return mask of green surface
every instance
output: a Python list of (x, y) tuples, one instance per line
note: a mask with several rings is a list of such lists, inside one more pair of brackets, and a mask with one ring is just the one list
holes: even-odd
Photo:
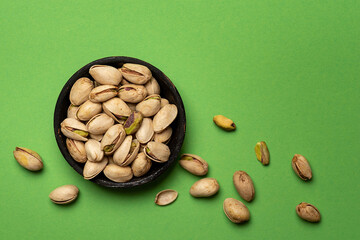
[[(0, 239), (264, 239), (360, 239), (358, 221), (360, 210), (358, 203), (360, 182), (358, 149), (360, 130), (359, 98), (360, 40), (360, 1), (173, 1), (48, 1), (0, 1), (1, 126)], [(187, 193), (191, 185), (200, 178), (189, 174), (177, 164), (165, 178), (143, 188), (124, 191), (109, 190), (82, 179), (66, 162), (58, 149), (53, 132), (53, 113), (58, 94), (69, 77), (82, 66), (96, 59), (108, 56), (130, 56), (145, 60), (162, 70), (176, 85), (184, 101), (187, 117), (187, 132), (182, 151), (200, 155), (210, 164), (209, 177), (216, 177), (220, 184), (220, 193), (211, 199), (194, 199)], [(240, 198), (232, 183), (232, 174), (239, 169), (247, 171), (254, 181), (256, 192), (256, 199), (247, 205), (251, 213), (251, 221), (243, 225), (232, 224), (225, 216), (222, 209), (223, 200), (228, 197)], [(12, 152), (17, 145), (36, 150), (43, 157), (44, 169), (39, 173), (33, 173), (24, 169), (14, 160)], [(49, 192), (62, 184), (76, 184), (81, 192), (77, 201), (70, 206), (57, 206), (48, 199)], [(308, 158), (313, 170), (314, 180), (306, 184), (296, 176), (291, 167), (291, 159), (296, 152)], [(315, 204), (323, 215), (320, 224), (311, 224), (298, 219), (294, 206), (303, 201)], [(180, 193), (176, 202), (166, 207), (156, 206), (153, 201), (157, 192), (168, 188), (175, 189)], [(256, 160), (254, 150), (256, 141), (267, 141), (271, 157), (270, 166), (264, 167)], [(213, 125), (212, 116), (222, 114), (233, 119), (239, 128), (234, 132), (227, 133)]]

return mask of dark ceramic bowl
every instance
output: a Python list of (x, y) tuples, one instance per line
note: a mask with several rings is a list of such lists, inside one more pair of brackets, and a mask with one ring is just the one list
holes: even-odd
[(86, 65), (79, 70), (68, 80), (60, 93), (56, 104), (54, 116), (54, 128), (56, 140), (60, 150), (67, 162), (82, 176), (84, 164), (76, 162), (69, 153), (66, 146), (66, 137), (61, 133), (60, 124), (67, 116), (67, 110), (70, 104), (69, 98), (69, 94), (72, 86), (76, 80), (82, 77), (87, 77), (93, 80), (89, 73), (90, 66), (98, 64), (101, 65), (109, 65), (117, 68), (121, 67), (124, 63), (134, 63), (143, 65), (149, 68), (153, 75), (160, 85), (161, 91), (160, 95), (169, 100), (169, 102), (176, 105), (178, 109), (178, 114), (176, 119), (171, 125), (173, 131), (171, 139), (168, 145), (171, 151), (171, 154), (168, 162), (162, 164), (154, 162), (149, 172), (145, 175), (141, 177), (135, 177), (128, 182), (124, 183), (117, 183), (107, 179), (103, 173), (100, 174), (90, 181), (94, 182), (102, 186), (113, 188), (127, 188), (142, 185), (150, 182), (154, 180), (169, 169), (175, 162), (182, 146), (185, 134), (186, 122), (185, 112), (182, 100), (175, 86), (165, 74), (155, 67), (148, 63), (138, 59), (129, 57), (117, 57), (104, 58), (94, 61)]

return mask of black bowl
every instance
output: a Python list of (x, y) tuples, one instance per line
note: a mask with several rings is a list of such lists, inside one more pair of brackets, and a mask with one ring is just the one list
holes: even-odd
[(93, 80), (89, 73), (90, 66), (98, 64), (101, 65), (109, 65), (117, 68), (121, 67), (124, 63), (134, 63), (143, 65), (149, 68), (153, 75), (160, 85), (161, 91), (160, 95), (169, 100), (169, 102), (176, 105), (178, 109), (178, 114), (176, 119), (171, 125), (173, 131), (171, 139), (168, 145), (171, 151), (170, 159), (165, 163), (159, 163), (153, 162), (151, 169), (147, 174), (141, 177), (135, 177), (128, 182), (124, 183), (117, 183), (110, 180), (102, 173), (90, 181), (94, 182), (102, 186), (113, 188), (127, 188), (142, 185), (153, 181), (170, 168), (170, 166), (174, 164), (180, 151), (185, 136), (186, 124), (186, 120), (184, 106), (181, 98), (175, 86), (165, 74), (155, 67), (148, 63), (138, 59), (129, 57), (123, 57), (118, 56), (114, 57), (108, 57), (96, 60), (86, 65), (76, 72), (67, 82), (60, 93), (56, 104), (54, 116), (54, 128), (56, 140), (60, 150), (67, 162), (82, 176), (84, 164), (76, 162), (69, 153), (66, 146), (66, 137), (61, 133), (60, 124), (67, 116), (67, 110), (70, 104), (69, 98), (69, 94), (72, 86), (76, 80), (82, 77), (87, 77)]

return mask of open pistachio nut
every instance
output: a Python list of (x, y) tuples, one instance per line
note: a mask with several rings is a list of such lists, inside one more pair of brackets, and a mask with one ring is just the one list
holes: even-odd
[(144, 152), (147, 157), (156, 162), (163, 163), (168, 161), (170, 156), (170, 150), (168, 146), (162, 143), (151, 141), (146, 146), (146, 148), (144, 148)]
[(131, 114), (131, 110), (125, 102), (119, 98), (115, 97), (103, 103), (103, 108), (104, 112), (114, 119), (116, 121), (119, 123), (124, 123), (130, 115)]
[(114, 153), (121, 144), (125, 138), (126, 134), (122, 124), (116, 124), (109, 128), (105, 134), (104, 135), (101, 141), (101, 149), (103, 150), (106, 155), (110, 155)]
[(120, 71), (125, 79), (135, 84), (144, 84), (148, 82), (151, 79), (152, 75), (151, 71), (145, 66), (137, 64), (127, 63), (120, 68)]
[(87, 137), (89, 133), (87, 128), (85, 124), (84, 124), (78, 120), (71, 118), (67, 118), (60, 124), (61, 128), (61, 132), (67, 137), (71, 139), (82, 141), (86, 141), (88, 140)]

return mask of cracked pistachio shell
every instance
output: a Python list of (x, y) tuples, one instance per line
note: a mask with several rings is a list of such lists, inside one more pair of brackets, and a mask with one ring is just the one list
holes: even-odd
[(150, 70), (145, 66), (137, 64), (127, 63), (120, 68), (120, 72), (121, 72), (123, 76), (126, 80), (135, 84), (144, 84), (150, 80), (152, 76), (152, 74)]
[(114, 120), (106, 114), (104, 113), (100, 113), (91, 118), (87, 123), (86, 126), (89, 132), (93, 134), (104, 134), (110, 127), (114, 125)]
[(80, 105), (76, 114), (77, 119), (78, 119), (82, 121), (87, 121), (93, 117), (94, 116), (102, 112), (102, 105), (98, 103), (95, 103), (89, 100), (88, 100), (81, 105)]
[(218, 192), (219, 188), (219, 185), (216, 179), (212, 178), (204, 178), (197, 181), (191, 186), (190, 190), (190, 194), (194, 197), (209, 197), (214, 195)]
[(158, 95), (154, 94), (147, 97), (142, 101), (136, 105), (136, 111), (137, 111), (141, 112), (144, 117), (149, 117), (153, 116), (160, 110), (161, 106), (161, 97)]
[(179, 164), (185, 169), (189, 172), (195, 175), (200, 176), (206, 175), (208, 172), (208, 163), (199, 156), (192, 154), (183, 154), (180, 159)]
[(105, 134), (101, 142), (101, 148), (107, 156), (108, 155), (113, 154), (115, 151), (121, 144), (124, 140), (126, 135), (125, 131), (122, 125), (120, 124), (116, 124), (109, 128)]
[(89, 70), (90, 75), (99, 83), (103, 85), (117, 85), (121, 82), (122, 78), (122, 76), (120, 72), (115, 68), (111, 66), (103, 65), (93, 65)]
[(74, 201), (77, 197), (79, 192), (79, 190), (76, 186), (72, 185), (64, 185), (54, 189), (49, 195), (49, 199), (50, 197), (51, 201), (57, 204), (67, 204)]
[(296, 212), (300, 218), (310, 222), (318, 222), (321, 220), (321, 216), (319, 211), (314, 205), (304, 202), (302, 202), (296, 206)]
[(119, 98), (115, 97), (117, 98), (113, 98), (103, 103), (103, 108), (104, 112), (114, 119), (116, 121), (119, 123), (124, 123), (131, 113), (131, 110), (125, 102)]
[(167, 144), (169, 141), (171, 137), (172, 133), (172, 129), (170, 126), (168, 127), (162, 131), (158, 133), (155, 133), (154, 137), (154, 141), (157, 142), (159, 142)]
[(299, 154), (295, 154), (292, 160), (292, 167), (294, 171), (302, 180), (306, 181), (311, 180), (312, 176), (312, 171), (310, 166), (309, 163), (305, 157)]
[(234, 122), (230, 119), (222, 115), (217, 115), (213, 117), (213, 119), (214, 123), (219, 127), (227, 131), (232, 131), (236, 129), (236, 126)]
[(136, 137), (141, 144), (145, 144), (151, 140), (154, 134), (153, 127), (152, 119), (150, 118), (143, 118), (142, 122), (140, 127), (136, 133)]
[(104, 175), (109, 179), (115, 182), (127, 182), (131, 180), (133, 176), (133, 174), (130, 166), (122, 167), (114, 164), (110, 164), (106, 166), (104, 170)]
[(255, 193), (254, 186), (252, 180), (248, 174), (244, 171), (236, 171), (233, 176), (233, 182), (236, 189), (240, 196), (245, 200), (249, 202), (251, 202), (254, 198)]
[(95, 140), (91, 139), (90, 139), (85, 143), (85, 147), (87, 158), (88, 160), (92, 162), (99, 162), (103, 159), (104, 155), (104, 153), (101, 149), (101, 143)]
[(97, 87), (93, 88), (89, 95), (89, 100), (96, 103), (103, 102), (104, 102), (118, 95), (118, 89), (116, 86), (110, 85), (101, 85)]
[(161, 191), (156, 195), (155, 200), (155, 204), (160, 205), (158, 206), (163, 206), (168, 205), (175, 201), (177, 199), (178, 195), (177, 191), (171, 189), (168, 189)]
[(125, 161), (129, 154), (131, 148), (132, 142), (132, 138), (133, 138), (130, 134), (128, 137), (127, 135), (119, 147), (115, 151), (113, 155), (113, 160), (116, 164), (120, 166), (120, 165), (124, 164)]
[(103, 134), (93, 134), (89, 133), (90, 138), (100, 142), (102, 140), (103, 136)]
[(153, 76), (148, 82), (144, 85), (148, 93), (148, 95), (150, 95), (155, 94), (160, 95), (160, 87), (157, 81)]
[(162, 109), (165, 105), (169, 104), (169, 101), (167, 99), (163, 98), (161, 98), (161, 107)]
[(67, 138), (66, 141), (66, 145), (68, 150), (70, 154), (74, 160), (80, 163), (85, 163), (87, 160), (86, 152), (85, 150), (85, 146), (84, 142), (79, 141)]
[(270, 158), (269, 151), (265, 142), (263, 141), (259, 142), (258, 142), (255, 147), (255, 151), (257, 159), (264, 165), (268, 165), (270, 160)]
[(127, 135), (130, 135), (136, 133), (140, 127), (142, 123), (143, 119), (142, 113), (134, 111), (136, 112), (132, 112), (126, 121), (125, 120), (124, 127)]
[(67, 114), (67, 118), (74, 118), (78, 120), (76, 116), (76, 114), (78, 110), (79, 107), (72, 104), (70, 104), (69, 108), (68, 106)]
[(60, 124), (61, 130), (61, 132), (67, 137), (76, 140), (82, 141), (86, 141), (89, 139), (85, 138), (88, 136), (89, 132), (87, 128), (83, 123), (78, 120), (71, 118), (67, 118), (63, 120), (64, 121)]
[(137, 103), (143, 100), (147, 95), (147, 91), (145, 87), (141, 85), (129, 84), (128, 85), (124, 85), (119, 88), (119, 92), (118, 95), (123, 101), (131, 103)]
[(159, 112), (154, 116), (153, 121), (154, 132), (157, 133), (161, 132), (162, 131), (170, 125), (175, 119), (177, 115), (178, 111), (176, 105), (172, 104), (168, 104), (161, 108)]
[(147, 157), (156, 162), (163, 163), (168, 161), (170, 156), (170, 150), (168, 146), (162, 143), (154, 142), (152, 141), (147, 143), (146, 148), (144, 148), (144, 152)]
[(109, 162), (107, 157), (105, 157), (99, 162), (95, 162), (87, 161), (84, 167), (83, 172), (84, 179), (89, 180), (89, 179), (93, 179), (95, 177), (101, 172), (102, 172), (108, 163)]
[(152, 163), (152, 161), (148, 158), (146, 156), (143, 152), (139, 152), (141, 153), (138, 153), (131, 166), (133, 174), (136, 177), (140, 177), (144, 175), (150, 170)]
[(134, 160), (138, 154), (140, 146), (140, 144), (137, 139), (133, 139), (132, 141), (130, 150), (123, 163), (118, 165), (123, 166), (127, 166), (131, 164)]
[(248, 209), (245, 204), (238, 200), (233, 198), (228, 198), (224, 200), (223, 207), (224, 212), (228, 219), (234, 223), (242, 223), (248, 221), (250, 218), (250, 213)]
[(26, 148), (20, 147), (16, 147), (15, 151), (13, 151), (14, 156), (17, 162), (22, 166), (27, 169), (31, 171), (38, 171), (42, 169), (43, 167), (43, 163), (41, 158), (39, 154), (32, 150)]
[(78, 79), (71, 88), (69, 98), (72, 105), (78, 106), (85, 102), (88, 98), (89, 94), (94, 87), (94, 83), (88, 78), (85, 77)]

